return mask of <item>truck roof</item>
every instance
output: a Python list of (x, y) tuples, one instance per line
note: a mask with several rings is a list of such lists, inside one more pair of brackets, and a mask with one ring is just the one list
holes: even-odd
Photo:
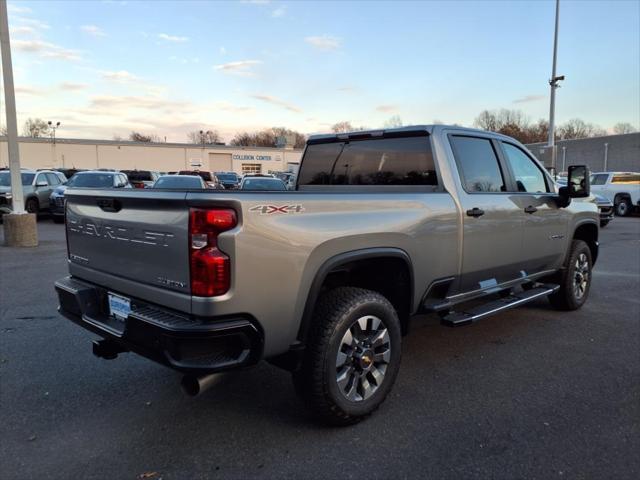
[(310, 135), (307, 141), (309, 144), (329, 142), (337, 140), (360, 139), (370, 137), (378, 137), (417, 133), (425, 133), (429, 135), (433, 134), (435, 129), (454, 129), (462, 132), (475, 133), (481, 132), (486, 134), (487, 133), (501, 137), (510, 138), (495, 132), (490, 132), (482, 130), (454, 125), (433, 124), (431, 125), (417, 125), (394, 128), (373, 129), (357, 131), (323, 134)]

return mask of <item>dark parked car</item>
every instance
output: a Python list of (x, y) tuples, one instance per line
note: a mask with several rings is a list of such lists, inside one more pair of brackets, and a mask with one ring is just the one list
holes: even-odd
[(152, 188), (157, 189), (204, 189), (208, 188), (201, 176), (197, 175), (167, 175), (159, 177), (152, 187)]
[(178, 172), (178, 175), (197, 175), (201, 177), (205, 182), (209, 188), (218, 189), (223, 189), (225, 188), (219, 181), (215, 175), (208, 171), (188, 170)]
[(121, 172), (111, 171), (96, 170), (94, 171), (85, 171), (77, 173), (63, 185), (56, 187), (51, 194), (49, 199), (50, 203), (50, 209), (54, 223), (60, 223), (64, 222), (65, 208), (65, 192), (68, 187), (85, 188), (132, 188), (125, 174)]
[(283, 191), (287, 190), (285, 183), (281, 180), (277, 178), (270, 177), (256, 177), (250, 176), (243, 179), (239, 189), (245, 190), (266, 191)]
[(159, 177), (158, 173), (153, 171), (139, 170), (123, 170), (121, 171), (127, 175), (129, 181), (134, 188), (150, 188)]
[(225, 189), (235, 189), (239, 187), (240, 181), (240, 177), (234, 172), (215, 172), (215, 175), (219, 182), (223, 185)]
[(53, 170), (60, 172), (69, 180), (72, 176), (81, 171), (85, 171), (83, 169), (69, 168), (57, 168)]

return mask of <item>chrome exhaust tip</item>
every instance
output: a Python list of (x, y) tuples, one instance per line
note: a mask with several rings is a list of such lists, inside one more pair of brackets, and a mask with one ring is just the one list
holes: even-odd
[(188, 395), (194, 397), (214, 386), (225, 376), (221, 373), (215, 373), (201, 376), (187, 375), (184, 376), (181, 382), (181, 389)]

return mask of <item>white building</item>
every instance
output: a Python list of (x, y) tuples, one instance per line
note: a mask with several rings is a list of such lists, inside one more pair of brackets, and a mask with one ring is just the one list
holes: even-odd
[[(69, 139), (56, 139), (55, 144), (51, 139), (20, 137), (19, 142), (20, 159), (22, 168), (68, 168), (91, 169), (101, 168), (150, 170), (165, 172), (196, 169), (206, 171), (234, 171), (239, 174), (248, 173), (266, 173), (270, 171), (297, 171), (302, 151), (288, 148), (233, 147), (229, 146), (170, 143), (151, 143), (124, 141)], [(8, 149), (6, 137), (0, 137), (0, 167), (8, 166)]]

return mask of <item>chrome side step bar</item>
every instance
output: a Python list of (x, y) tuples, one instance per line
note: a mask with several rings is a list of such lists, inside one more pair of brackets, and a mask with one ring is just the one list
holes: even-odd
[(477, 306), (461, 312), (452, 312), (442, 317), (441, 323), (448, 326), (459, 326), (471, 324), (483, 318), (527, 303), (541, 297), (547, 296), (557, 291), (560, 287), (559, 285), (545, 284), (534, 288)]

